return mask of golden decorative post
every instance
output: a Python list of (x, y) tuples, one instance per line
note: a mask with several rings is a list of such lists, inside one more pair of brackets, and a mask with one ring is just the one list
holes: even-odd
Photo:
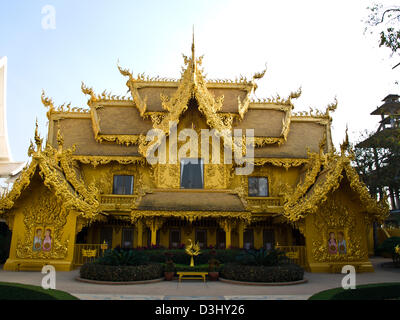
[(104, 241), (100, 246), (101, 250), (102, 250), (102, 254), (104, 255), (104, 251), (108, 249), (108, 245), (105, 240)]
[(194, 267), (194, 259), (193, 257), (198, 255), (202, 252), (200, 252), (200, 248), (198, 243), (193, 244), (191, 239), (188, 239), (190, 243), (190, 245), (185, 248), (186, 253), (191, 256), (191, 258), (190, 267)]

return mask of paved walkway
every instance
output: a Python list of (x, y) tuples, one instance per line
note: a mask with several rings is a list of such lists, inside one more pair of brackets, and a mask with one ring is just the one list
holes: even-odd
[[(70, 293), (81, 299), (100, 300), (160, 300), (195, 299), (232, 300), (240, 299), (265, 300), (300, 300), (305, 299), (320, 291), (341, 286), (341, 282), (344, 275), (340, 274), (316, 273), (304, 273), (309, 282), (303, 284), (288, 286), (254, 286), (236, 285), (220, 282), (185, 281), (180, 284), (176, 281), (165, 281), (149, 284), (125, 285), (102, 285), (79, 282), (75, 280), (79, 273), (78, 269), (70, 272), (56, 272), (56, 288)], [(371, 259), (376, 272), (357, 274), (356, 281), (357, 285), (361, 284), (391, 282), (400, 282), (400, 269), (380, 267), (383, 262), (390, 262), (392, 259), (376, 258)], [(0, 282), (13, 282), (36, 285), (41, 285), (43, 275), (39, 272), (12, 272), (0, 270)]]

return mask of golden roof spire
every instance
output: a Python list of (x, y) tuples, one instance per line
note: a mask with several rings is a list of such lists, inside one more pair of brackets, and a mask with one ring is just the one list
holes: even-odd
[(194, 26), (193, 24), (192, 31), (192, 49), (191, 47), (192, 53), (192, 60), (194, 64), (195, 62), (195, 43), (194, 30)]
[(192, 78), (193, 82), (195, 79), (196, 69), (196, 65), (195, 48), (195, 43), (194, 30), (194, 26), (193, 24), (192, 33), (192, 45), (191, 49), (192, 53), (191, 63), (192, 63)]
[(345, 138), (343, 142), (340, 146), (341, 150), (341, 152), (343, 155), (346, 150), (349, 150), (350, 145), (349, 141), (348, 130), (348, 126), (346, 123)]

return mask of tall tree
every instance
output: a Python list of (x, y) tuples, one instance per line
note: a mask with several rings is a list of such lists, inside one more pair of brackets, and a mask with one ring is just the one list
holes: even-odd
[(360, 142), (356, 144), (354, 151), (355, 157), (353, 163), (361, 178), (367, 186), (372, 196), (381, 199), (386, 192), (390, 197), (392, 208), (395, 209), (399, 207), (400, 173), (400, 143), (400, 132), (397, 130), (388, 136), (378, 135), (374, 132), (365, 131), (360, 137)]
[[(370, 13), (366, 20), (367, 26), (366, 30), (369, 30), (371, 34), (377, 34), (379, 39), (379, 47), (386, 47), (390, 49), (392, 56), (395, 54), (400, 54), (400, 6), (392, 5), (394, 6), (384, 6), (381, 4), (376, 4), (376, 3), (371, 6), (367, 7)], [(399, 67), (400, 63), (397, 63), (393, 68)]]

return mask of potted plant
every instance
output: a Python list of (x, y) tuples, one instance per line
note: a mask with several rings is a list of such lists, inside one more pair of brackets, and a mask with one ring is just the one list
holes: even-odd
[(214, 250), (209, 253), (213, 256), (208, 262), (209, 268), (208, 276), (210, 281), (217, 281), (219, 277), (219, 272), (220, 262), (214, 257), (216, 254), (215, 250)]
[(392, 257), (394, 266), (396, 267), (400, 267), (400, 246), (398, 245), (394, 248), (394, 252)]
[(172, 259), (173, 254), (169, 252), (167, 252), (165, 253), (166, 259), (166, 264), (165, 262), (164, 272), (165, 280), (169, 281), (173, 280), (174, 275), (175, 275), (176, 268), (174, 263)]

